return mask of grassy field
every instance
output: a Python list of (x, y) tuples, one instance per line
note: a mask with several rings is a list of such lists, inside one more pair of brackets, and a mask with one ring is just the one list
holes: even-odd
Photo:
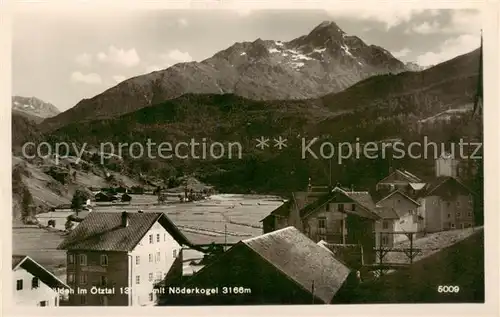
[[(135, 212), (140, 209), (146, 212), (162, 211), (166, 213), (169, 217), (194, 244), (225, 243), (235, 243), (241, 240), (262, 234), (261, 223), (258, 222), (282, 203), (270, 197), (223, 195), (215, 196), (211, 199), (199, 202), (158, 205), (156, 196), (148, 195), (133, 195), (132, 204), (97, 204), (92, 212), (109, 211), (121, 212), (125, 210)], [(27, 254), (58, 275), (64, 275), (65, 253), (56, 249), (64, 237), (62, 233), (52, 229), (43, 229), (36, 226), (30, 226), (15, 224), (13, 228), (13, 254)], [(42, 224), (46, 225), (49, 219), (56, 219), (56, 229), (63, 229), (66, 217), (72, 212), (66, 211), (57, 211), (49, 213), (45, 213), (37, 215)]]

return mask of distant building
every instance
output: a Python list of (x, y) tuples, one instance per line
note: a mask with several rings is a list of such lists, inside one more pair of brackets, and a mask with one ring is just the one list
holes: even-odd
[(432, 232), (455, 229), (460, 229), (474, 226), (474, 195), (471, 190), (454, 177), (440, 177), (428, 183), (423, 190), (419, 192), (417, 199), (420, 204), (418, 212), (423, 216), (425, 231)]
[(390, 171), (389, 175), (380, 181), (376, 185), (376, 191), (381, 191), (389, 193), (390, 192), (397, 189), (405, 189), (411, 184), (416, 184), (425, 183), (420, 178), (409, 172), (405, 170), (397, 169), (393, 171)]
[(341, 262), (326, 248), (315, 243), (293, 227), (288, 227), (267, 234), (241, 241), (196, 273), (178, 288), (179, 291), (188, 290), (195, 288), (213, 290), (214, 294), (207, 296), (203, 294), (164, 294), (158, 305), (201, 305), (284, 304), (329, 304), (335, 301), (335, 294), (350, 282), (351, 270)]
[[(59, 306), (61, 296), (65, 291), (69, 293), (69, 286), (59, 279), (53, 274), (28, 256), (24, 255), (12, 255), (12, 264), (14, 291), (13, 296), (15, 305), (20, 306)], [(61, 293), (57, 292), (56, 289), (60, 290)]]
[(101, 191), (97, 193), (96, 193), (94, 197), (96, 202), (111, 202), (117, 200), (117, 199), (114, 195), (107, 192)]
[(268, 216), (262, 220), (265, 234), (288, 226), (294, 226), (315, 242), (323, 241), (333, 244), (361, 244), (365, 250), (366, 261), (370, 263), (373, 255), (371, 251), (375, 245), (375, 222), (381, 218), (375, 211), (376, 207), (369, 193), (364, 191), (357, 191), (336, 187), (330, 191), (326, 188), (320, 191), (313, 191), (310, 185), (311, 192), (293, 193), (292, 199), (275, 210)]
[[(69, 300), (71, 305), (94, 306), (139, 306), (154, 305), (157, 297), (153, 290), (155, 284), (162, 280), (170, 269), (178, 256), (182, 247), (191, 245), (188, 240), (162, 212), (135, 213), (125, 212), (93, 212), (88, 215), (66, 238), (58, 248), (67, 250), (67, 281), (71, 288), (88, 290), (86, 294), (81, 293), (70, 294)], [(115, 294), (91, 294), (92, 286), (103, 290), (114, 289)]]
[(424, 228), (423, 216), (418, 213), (418, 209), (421, 204), (400, 190), (394, 190), (388, 195), (384, 197), (376, 203), (378, 207), (379, 213), (382, 219), (376, 223), (376, 246), (391, 247), (396, 243), (410, 238), (405, 234), (397, 233), (398, 232), (421, 232)]
[(451, 177), (458, 177), (460, 173), (459, 166), (459, 161), (452, 154), (448, 153), (442, 153), (440, 157), (435, 160), (435, 176), (438, 177), (448, 176)]

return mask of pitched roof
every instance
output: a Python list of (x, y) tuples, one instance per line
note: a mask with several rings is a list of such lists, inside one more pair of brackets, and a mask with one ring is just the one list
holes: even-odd
[(396, 170), (391, 173), (387, 176), (378, 182), (377, 184), (384, 183), (384, 181), (388, 179), (392, 176), (394, 175), (395, 176), (399, 175), (401, 177), (406, 181), (410, 183), (421, 183), (422, 181), (420, 178), (409, 172), (405, 170), (396, 169)]
[(122, 213), (118, 212), (91, 212), (65, 239), (59, 246), (58, 249), (75, 250), (114, 251), (131, 251), (147, 233), (152, 226), (158, 221), (179, 244), (191, 246), (190, 242), (168, 218), (163, 212), (149, 212), (145, 213), (127, 212), (129, 223), (126, 227), (121, 226)]
[(469, 188), (457, 179), (453, 177), (449, 176), (443, 176), (436, 178), (427, 183), (425, 187), (420, 191), (418, 193), (418, 197), (425, 197), (429, 196), (436, 190), (440, 187), (448, 183), (453, 182), (472, 194), (474, 194), (470, 188)]
[(351, 270), (334, 257), (330, 251), (315, 243), (294, 227), (289, 227), (252, 238), (240, 242), (248, 247), (270, 264), (275, 267), (289, 278), (308, 292), (312, 292), (312, 287), (314, 282), (314, 295), (319, 299), (325, 303), (330, 303), (334, 296), (343, 284)]
[(377, 204), (378, 204), (382, 201), (387, 199), (392, 196), (396, 194), (399, 194), (406, 198), (413, 203), (418, 206), (420, 206), (420, 203), (419, 203), (406, 194), (399, 190), (394, 190), (386, 196), (378, 201)]
[(271, 213), (261, 220), (259, 221), (261, 222), (265, 219), (271, 216), (277, 216), (288, 217), (289, 213), (290, 213), (290, 209), (292, 202), (291, 198), (290, 200), (288, 200), (278, 207), (271, 212)]
[(21, 268), (27, 271), (51, 288), (64, 288), (69, 289), (69, 286), (67, 285), (53, 274), (31, 258), (26, 255), (12, 255), (12, 269), (13, 271)]
[[(348, 198), (353, 202), (358, 204), (366, 210), (362, 215), (362, 216), (370, 218), (378, 217), (374, 211), (376, 206), (372, 199), (371, 195), (367, 192), (363, 192), (347, 191), (337, 187), (330, 192), (325, 194), (320, 197), (315, 201), (310, 204), (306, 205), (303, 209), (300, 210), (300, 216), (304, 217), (310, 214), (315, 211), (319, 208), (331, 201), (340, 194), (344, 195)], [(356, 214), (360, 214), (357, 211)]]

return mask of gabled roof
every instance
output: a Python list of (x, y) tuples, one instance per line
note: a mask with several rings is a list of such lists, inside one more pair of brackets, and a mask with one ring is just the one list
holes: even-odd
[(285, 202), (277, 208), (273, 210), (270, 214), (261, 220), (259, 221), (261, 222), (265, 219), (269, 217), (274, 216), (288, 217), (288, 216), (290, 212), (290, 208), (292, 205), (292, 200), (290, 199)]
[(386, 196), (378, 201), (377, 204), (377, 205), (381, 202), (391, 197), (396, 194), (400, 194), (401, 195), (411, 202), (418, 206), (420, 206), (420, 203), (416, 201), (406, 194), (399, 190), (394, 190)]
[(378, 218), (378, 215), (374, 211), (375, 205), (369, 193), (365, 192), (346, 191), (336, 186), (330, 193), (325, 194), (310, 204), (306, 206), (300, 210), (300, 217), (302, 218), (307, 216), (326, 204), (333, 200), (340, 195), (344, 196), (350, 201), (348, 202), (356, 203), (361, 206), (364, 210), (364, 212), (358, 211), (355, 213), (361, 216), (369, 218)]
[(431, 196), (436, 190), (444, 185), (453, 183), (461, 187), (465, 190), (474, 195), (474, 192), (469, 188), (457, 179), (453, 177), (449, 176), (442, 176), (437, 178), (436, 178), (426, 184), (426, 186), (418, 193), (418, 197), (424, 197)]
[(27, 271), (51, 288), (64, 288), (69, 289), (69, 286), (67, 285), (53, 274), (31, 258), (26, 255), (12, 255), (12, 270), (14, 271), (21, 268)]
[(418, 177), (411, 173), (405, 170), (396, 169), (396, 170), (391, 173), (387, 176), (378, 182), (377, 184), (384, 183), (384, 181), (394, 176), (394, 177), (398, 177), (398, 176), (402, 178), (406, 181), (410, 183), (422, 183), (422, 180)]
[(107, 251), (132, 251), (155, 223), (159, 222), (180, 245), (191, 245), (187, 238), (183, 234), (170, 220), (163, 212), (149, 212), (145, 213), (127, 212), (129, 223), (126, 227), (121, 226), (122, 213), (118, 212), (91, 212), (66, 238), (57, 249), (74, 250)]
[(330, 303), (334, 296), (343, 284), (350, 272), (350, 269), (334, 257), (331, 251), (315, 243), (294, 227), (289, 227), (278, 230), (253, 238), (240, 241), (267, 262), (279, 270), (279, 271), (305, 290), (312, 293), (312, 286), (314, 281), (314, 295), (324, 303)]

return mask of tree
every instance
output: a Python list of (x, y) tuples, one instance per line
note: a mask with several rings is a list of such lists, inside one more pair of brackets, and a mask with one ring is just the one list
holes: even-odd
[(86, 201), (88, 199), (88, 195), (86, 193), (79, 190), (76, 190), (75, 194), (73, 196), (71, 203), (71, 209), (77, 212), (81, 210), (83, 205)]
[(22, 218), (25, 219), (32, 215), (33, 198), (29, 190), (28, 189), (24, 189), (22, 199)]

